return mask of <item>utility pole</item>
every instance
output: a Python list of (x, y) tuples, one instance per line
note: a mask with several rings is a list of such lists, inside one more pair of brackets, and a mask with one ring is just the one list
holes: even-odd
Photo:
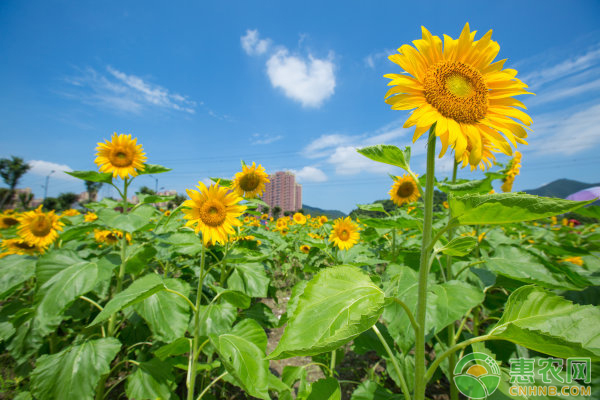
[(44, 190), (44, 201), (47, 197), (47, 194), (49, 182), (50, 175), (52, 175), (55, 171), (56, 170), (52, 170), (47, 176), (45, 181)]
[(154, 180), (155, 178), (155, 195), (158, 191), (158, 178), (154, 177), (153, 175), (149, 174), (148, 176), (153, 178)]

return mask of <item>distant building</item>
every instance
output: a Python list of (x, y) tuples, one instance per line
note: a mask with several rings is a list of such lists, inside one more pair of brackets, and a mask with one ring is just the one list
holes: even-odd
[(265, 191), (261, 199), (268, 204), (271, 212), (275, 206), (279, 206), (282, 210), (281, 214), (287, 211), (294, 212), (301, 208), (302, 208), (302, 186), (295, 181), (295, 176), (293, 173), (286, 171), (279, 171), (269, 175), (269, 181), (271, 182), (265, 184)]

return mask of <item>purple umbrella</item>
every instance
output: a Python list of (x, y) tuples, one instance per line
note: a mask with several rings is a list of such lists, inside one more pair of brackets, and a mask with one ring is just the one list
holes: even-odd
[(595, 186), (597, 187), (593, 187), (582, 190), (572, 194), (567, 197), (567, 200), (584, 201), (595, 199), (599, 199), (600, 197), (600, 186)]

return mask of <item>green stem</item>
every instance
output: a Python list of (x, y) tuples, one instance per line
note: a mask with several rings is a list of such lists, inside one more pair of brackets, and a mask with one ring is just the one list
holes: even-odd
[(396, 230), (395, 227), (392, 231), (392, 262), (396, 263)]
[(202, 242), (201, 261), (201, 267), (198, 282), (197, 296), (194, 317), (194, 327), (192, 347), (190, 354), (191, 361), (189, 365), (186, 384), (187, 384), (188, 391), (187, 400), (193, 400), (197, 369), (197, 361), (199, 354), (199, 311), (202, 294), (205, 260), (205, 244)]
[(331, 353), (331, 358), (329, 371), (331, 377), (334, 377), (336, 360), (336, 350), (333, 350)]
[[(456, 354), (452, 353), (449, 357), (449, 369), (450, 395), (450, 400), (458, 400), (458, 390), (454, 382), (454, 370), (456, 363)], [(455, 324), (453, 321), (447, 328), (448, 341), (447, 346), (451, 348), (456, 345), (456, 339)], [(451, 280), (454, 278), (452, 268), (452, 256), (448, 255), (446, 257), (446, 274), (447, 280)], [(452, 178), (452, 183), (455, 183), (457, 173), (458, 163), (455, 157), (454, 162)], [(455, 232), (454, 226), (448, 232), (448, 241), (451, 241)], [(449, 216), (449, 220), (452, 221), (452, 214), (450, 209)]]
[[(122, 288), (122, 283), (125, 270), (126, 259), (127, 237), (126, 239), (127, 234), (123, 230), (122, 234), (121, 245), (121, 263), (119, 271), (117, 278), (116, 288), (113, 294), (113, 296), (121, 292)], [(128, 179), (125, 177), (124, 184), (124, 189), (122, 193), (119, 191), (122, 195), (122, 213), (127, 215), (127, 191), (129, 183)], [(108, 328), (108, 336), (113, 336), (116, 328), (115, 324), (116, 318), (116, 313), (113, 313), (109, 319)]]
[(483, 336), (472, 338), (455, 345), (447, 350), (436, 358), (427, 371), (425, 378), (425, 382), (428, 382), (432, 377), (436, 370), (443, 360), (453, 354), (457, 351), (466, 347), (474, 343), (489, 340), (500, 340), (490, 335)]
[(406, 313), (415, 332), (415, 334), (418, 330), (418, 325), (409, 307), (403, 302), (400, 299), (396, 298), (392, 298), (392, 300), (398, 304), (403, 308)]
[(417, 326), (415, 354), (415, 400), (424, 400), (426, 382), (424, 378), (425, 374), (425, 328), (427, 297), (427, 286), (428, 268), (431, 252), (433, 200), (433, 194), (435, 175), (435, 147), (436, 141), (435, 128), (435, 124), (430, 128), (427, 149), (426, 186), (424, 192), (424, 212), (423, 235), (420, 259), (419, 282), (417, 304), (417, 314), (416, 318)]
[(376, 326), (377, 325), (373, 325), (372, 328), (375, 333), (384, 347), (387, 353), (399, 379), (402, 391), (406, 400), (411, 400), (411, 398), (409, 390), (401, 370), (394, 355), (393, 355), (392, 351), (387, 343)]
[(195, 313), (197, 310), (197, 309), (194, 305), (189, 299), (188, 297), (177, 291), (165, 287), (165, 291), (176, 295), (184, 299), (190, 306)]
[(211, 381), (209, 385), (206, 386), (206, 387), (200, 394), (197, 398), (196, 400), (201, 400), (203, 397), (208, 391), (215, 383), (229, 373), (227, 371), (225, 372)]

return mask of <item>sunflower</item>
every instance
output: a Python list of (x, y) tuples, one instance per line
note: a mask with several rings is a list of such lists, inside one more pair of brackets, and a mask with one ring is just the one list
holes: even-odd
[(112, 173), (115, 178), (118, 176), (124, 179), (137, 176), (139, 171), (143, 171), (145, 167), (144, 164), (147, 158), (141, 145), (136, 144), (137, 138), (132, 139), (130, 135), (120, 134), (114, 133), (110, 142), (106, 139), (104, 143), (98, 143), (95, 163), (98, 165), (100, 172), (105, 172)]
[(6, 213), (0, 213), (0, 229), (6, 229), (18, 224), (19, 223), (18, 219), (18, 215), (16, 215), (12, 213), (8, 213), (4, 212)]
[(326, 223), (327, 221), (328, 223), (328, 217), (324, 215), (323, 215), (318, 218), (319, 222), (321, 225)]
[(269, 215), (267, 214), (262, 214), (260, 218), (262, 220), (267, 220), (269, 219)]
[(41, 204), (36, 210), (25, 212), (19, 216), (19, 220), (18, 235), (30, 245), (45, 248), (47, 247), (58, 238), (58, 231), (63, 229), (64, 224), (59, 220), (59, 216), (55, 214), (54, 210), (44, 213), (42, 210)]
[(527, 133), (524, 127), (532, 124), (531, 118), (518, 108), (526, 109), (522, 102), (511, 96), (532, 94), (524, 89), (528, 86), (516, 78), (517, 70), (503, 68), (505, 60), (492, 62), (500, 50), (498, 43), (491, 40), (491, 30), (478, 40), (474, 40), (476, 32), (471, 32), (467, 22), (457, 40), (444, 34), (444, 44), (438, 36), (434, 36), (422, 26), (422, 39), (413, 41), (416, 48), (403, 44), (389, 59), (400, 66), (408, 74), (389, 74), (384, 76), (392, 80), (387, 84), (392, 87), (384, 97), (394, 110), (414, 110), (404, 125), (405, 129), (415, 125), (414, 142), (435, 123), (435, 135), (441, 138), (442, 146), (440, 157), (444, 155), (449, 146), (455, 150), (455, 158), (459, 161), (470, 146), (468, 163), (478, 167), (484, 154), (484, 139), (505, 154), (512, 155), (511, 143), (516, 149), (517, 143), (526, 144)]
[(301, 213), (298, 212), (293, 215), (293, 219), (296, 224), (298, 224), (302, 225), (306, 223), (307, 219), (302, 213)]
[(391, 199), (396, 205), (401, 206), (406, 203), (410, 203), (416, 201), (420, 196), (418, 188), (414, 180), (411, 176), (407, 175), (403, 175), (402, 177), (397, 177), (389, 193)]
[(579, 256), (574, 256), (576, 257), (571, 257), (565, 258), (560, 260), (560, 262), (569, 262), (575, 264), (579, 266), (583, 266), (583, 259)]
[(234, 192), (229, 192), (228, 188), (213, 184), (208, 189), (204, 183), (199, 182), (198, 191), (191, 189), (186, 190), (191, 199), (184, 202), (184, 218), (190, 220), (186, 222), (186, 226), (195, 226), (195, 233), (202, 232), (203, 241), (206, 246), (208, 242), (225, 244), (228, 239), (228, 235), (235, 233), (233, 226), (242, 226), (242, 222), (237, 218), (245, 212), (246, 207), (238, 204), (243, 199)]
[(84, 221), (87, 222), (92, 222), (98, 219), (98, 217), (95, 213), (91, 212), (89, 212), (84, 215)]
[(520, 165), (521, 157), (521, 153), (517, 151), (514, 156), (509, 165), (509, 169), (503, 181), (504, 182), (501, 188), (503, 192), (511, 192), (512, 188), (514, 182), (515, 176), (519, 175), (520, 171), (521, 163)]
[[(95, 240), (99, 243), (106, 243), (110, 245), (113, 245), (118, 243), (122, 240), (123, 236), (123, 232), (118, 230), (95, 230), (94, 232)], [(126, 239), (130, 244), (131, 240), (131, 235), (128, 233), (126, 233)]]
[(333, 228), (328, 241), (332, 242), (341, 249), (344, 250), (350, 249), (353, 245), (357, 243), (359, 238), (358, 226), (353, 222), (350, 217), (340, 218), (334, 221)]
[(237, 172), (232, 183), (232, 188), (239, 196), (243, 196), (247, 198), (254, 198), (262, 195), (265, 189), (265, 183), (269, 182), (268, 176), (265, 172), (265, 170), (259, 163), (258, 168), (253, 161), (252, 166), (242, 165), (242, 172)]
[(300, 250), (304, 253), (307, 254), (310, 252), (311, 247), (305, 244), (300, 246)]
[(282, 217), (278, 219), (276, 223), (276, 229), (280, 229), (280, 230), (288, 227), (288, 219), (284, 217)]
[(81, 214), (78, 210), (74, 209), (71, 208), (66, 210), (61, 213), (61, 217), (68, 216), (68, 217), (72, 216), (75, 216)]
[(20, 238), (15, 238), (11, 239), (6, 239), (1, 242), (0, 247), (5, 251), (0, 254), (0, 258), (11, 254), (26, 255), (33, 255), (37, 253), (43, 253), (44, 249), (34, 245), (28, 243), (24, 240)]

